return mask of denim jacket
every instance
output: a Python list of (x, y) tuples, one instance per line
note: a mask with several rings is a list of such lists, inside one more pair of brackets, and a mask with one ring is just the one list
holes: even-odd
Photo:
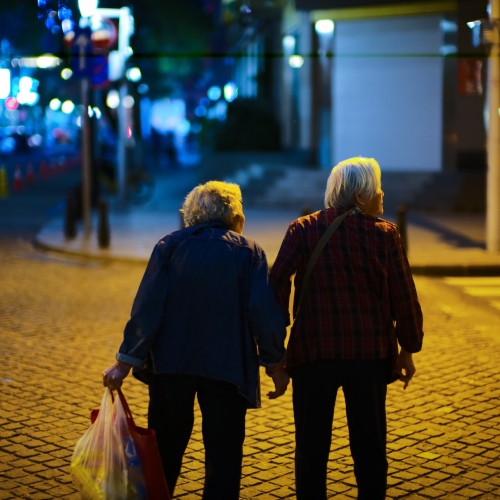
[(269, 281), (267, 261), (263, 249), (253, 241), (216, 223), (188, 227), (165, 236), (155, 246), (132, 307), (131, 317), (126, 326), (117, 359), (141, 369), (148, 360), (148, 368), (155, 373), (185, 374), (201, 376), (235, 384), (239, 392), (248, 402), (248, 407), (260, 407), (260, 395), (259, 366), (273, 367), (283, 360), (285, 352), (284, 343), (286, 335), (285, 318), (276, 300), (273, 288)]

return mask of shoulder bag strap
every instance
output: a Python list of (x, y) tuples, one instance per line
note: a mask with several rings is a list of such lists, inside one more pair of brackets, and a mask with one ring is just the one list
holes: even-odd
[(348, 215), (352, 213), (352, 209), (339, 216), (334, 219), (316, 246), (311, 256), (305, 271), (300, 292), (297, 309), (294, 320), (298, 316), (302, 303), (310, 276), (317, 260), (320, 254), (333, 234)]

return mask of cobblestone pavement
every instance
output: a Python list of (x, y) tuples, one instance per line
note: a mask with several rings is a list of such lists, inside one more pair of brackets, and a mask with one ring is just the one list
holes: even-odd
[[(0, 246), (1, 303), (0, 308), (0, 499), (78, 499), (69, 475), (69, 465), (74, 445), (89, 425), (89, 410), (98, 407), (102, 396), (101, 371), (113, 361), (144, 266), (119, 263), (104, 264), (35, 252), (27, 242), (4, 241)], [(500, 499), (500, 416), (498, 408), (500, 393), (500, 375), (497, 361), (500, 356), (499, 311), (477, 298), (473, 300), (458, 288), (438, 279), (417, 278), (417, 285), (425, 313), (425, 339), (423, 352), (416, 356), (417, 375), (405, 392), (399, 382), (390, 386), (388, 396), (388, 455), (390, 463), (388, 498), (421, 499)], [(291, 390), (285, 396), (273, 402), (264, 400), (264, 408), (248, 412), (241, 497), (245, 499), (294, 499), (293, 455), (294, 451)], [(340, 392), (334, 425), (328, 479), (329, 496), (338, 499), (357, 498), (349, 448), (344, 402)], [(195, 429), (185, 457), (184, 465), (176, 496), (185, 500), (201, 498), (204, 473), (200, 415), (197, 411)], [(128, 378), (123, 388), (139, 424), (144, 425), (147, 406), (146, 387)], [(269, 379), (263, 374), (263, 394), (270, 388)]]

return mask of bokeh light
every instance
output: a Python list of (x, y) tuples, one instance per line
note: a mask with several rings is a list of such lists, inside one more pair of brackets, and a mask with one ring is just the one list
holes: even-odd
[(142, 77), (142, 74), (140, 68), (136, 67), (132, 67), (134, 68), (129, 68), (126, 73), (126, 76), (129, 81), (136, 82), (140, 81)]
[(62, 79), (67, 80), (71, 78), (73, 74), (73, 71), (69, 68), (64, 68), (61, 72), (61, 78), (64, 78)]
[(5, 100), (5, 106), (7, 109), (12, 111), (17, 109), (19, 105), (19, 103), (16, 98), (12, 97), (10, 97)]
[(70, 100), (67, 100), (62, 103), (61, 109), (64, 113), (69, 114), (73, 112), (75, 108), (75, 107), (74, 103)]
[(58, 98), (54, 98), (50, 101), (49, 105), (50, 109), (54, 110), (55, 111), (59, 110), (61, 107), (61, 102)]
[(10, 69), (0, 68), (0, 99), (4, 99), (8, 97), (10, 93), (11, 89), (11, 73)]
[(213, 101), (217, 101), (221, 96), (222, 95), (222, 91), (220, 87), (216, 86), (213, 86), (209, 88), (207, 92), (208, 98)]
[(120, 103), (120, 98), (118, 92), (118, 91), (113, 89), (109, 91), (106, 99), (106, 103), (109, 108), (113, 109), (117, 109)]
[(228, 82), (224, 87), (224, 97), (228, 102), (232, 102), (237, 98), (238, 94), (238, 89), (235, 83), (231, 82)]
[(324, 34), (329, 34), (333, 33), (334, 29), (334, 23), (332, 20), (328, 19), (322, 19), (324, 20), (320, 20), (316, 21), (315, 26), (315, 32), (321, 35)]
[(124, 108), (129, 109), (130, 109), (134, 106), (135, 102), (134, 98), (130, 95), (128, 95), (123, 98), (123, 102), (122, 103)]
[(298, 55), (293, 55), (291, 56), (290, 56), (288, 61), (290, 66), (293, 68), (300, 68), (302, 67), (304, 63), (304, 59), (302, 56)]

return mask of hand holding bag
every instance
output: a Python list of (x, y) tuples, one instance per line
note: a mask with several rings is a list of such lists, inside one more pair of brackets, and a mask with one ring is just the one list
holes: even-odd
[(71, 463), (71, 476), (83, 500), (147, 500), (146, 488), (138, 451), (135, 444), (127, 415), (120, 399), (114, 399), (111, 390), (107, 388), (102, 399), (100, 408), (96, 413), (96, 419), (76, 444)]
[(121, 390), (118, 390), (118, 398), (114, 398), (111, 390), (107, 387), (100, 408), (91, 412), (91, 426), (82, 437), (75, 447), (71, 465), (72, 478), (84, 500), (171, 500), (164, 476), (154, 430), (140, 427), (136, 425), (127, 402)]

